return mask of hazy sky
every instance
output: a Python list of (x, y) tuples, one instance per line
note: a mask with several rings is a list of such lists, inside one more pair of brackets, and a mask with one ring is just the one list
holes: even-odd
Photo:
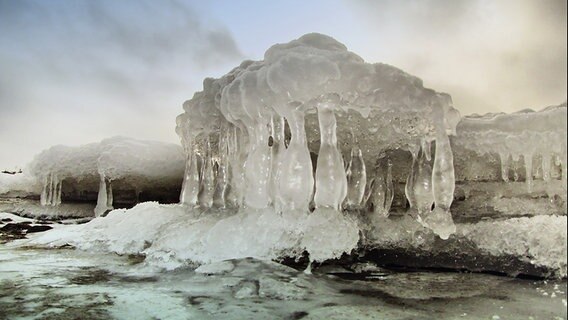
[(26, 165), (36, 153), (54, 144), (78, 145), (117, 135), (178, 143), (175, 133), (175, 116), (181, 112), (181, 104), (199, 90), (204, 76), (221, 76), (244, 59), (261, 59), (265, 50), (274, 43), (289, 41), (309, 32), (320, 32), (332, 36), (369, 62), (389, 63), (423, 79), (425, 86), (452, 94), (455, 106), (464, 114), (504, 111), (509, 112), (529, 107), (536, 109), (566, 101), (567, 71), (567, 25), (566, 0), (323, 0), (315, 1), (215, 0), (211, 1), (75, 0), (0, 0), (0, 169)]

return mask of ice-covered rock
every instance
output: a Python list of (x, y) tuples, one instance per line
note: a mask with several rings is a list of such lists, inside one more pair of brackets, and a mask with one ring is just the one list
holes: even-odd
[[(389, 65), (367, 63), (333, 38), (321, 34), (311, 33), (285, 44), (277, 44), (268, 49), (262, 61), (246, 61), (219, 79), (206, 78), (202, 90), (183, 104), (184, 112), (177, 119), (177, 130), (187, 155), (187, 161), (182, 198), (182, 202), (192, 206), (211, 207), (210, 201), (195, 202), (195, 194), (203, 195), (212, 193), (205, 187), (211, 179), (207, 168), (213, 161), (218, 169), (222, 167), (224, 188), (234, 191), (233, 202), (220, 205), (245, 208), (306, 211), (312, 201), (315, 208), (360, 209), (367, 205), (365, 194), (369, 194), (367, 180), (376, 182), (374, 199), (382, 202), (373, 206), (384, 215), (388, 215), (393, 197), (393, 188), (389, 188), (393, 176), (376, 178), (368, 174), (367, 168), (372, 167), (391, 150), (413, 152), (422, 145), (428, 145), (435, 140), (438, 144), (431, 177), (424, 177), (433, 181), (431, 192), (437, 208), (446, 219), (432, 219), (428, 225), (445, 236), (453, 231), (449, 210), (453, 197), (454, 178), (451, 147), (447, 136), (455, 133), (455, 128), (460, 118), (458, 111), (453, 108), (450, 96), (424, 87), (421, 80)], [(201, 191), (197, 191), (195, 161), (196, 157), (202, 169), (198, 179)], [(348, 166), (343, 159), (351, 154)], [(225, 175), (226, 168), (231, 168), (231, 175)], [(425, 220), (431, 208), (423, 212)], [(441, 220), (449, 226), (436, 225)]]
[(43, 186), (40, 196), (40, 201), (42, 205), (58, 206), (64, 198), (78, 200), (91, 200), (94, 194), (97, 204), (95, 210), (97, 216), (113, 208), (114, 193), (138, 200), (141, 194), (151, 192), (155, 193), (154, 197), (160, 197), (172, 192), (179, 192), (184, 170), (184, 156), (181, 148), (177, 145), (151, 141), (144, 141), (122, 137), (114, 137), (95, 143), (74, 147), (60, 145), (49, 148), (36, 156), (29, 167), (30, 172)]

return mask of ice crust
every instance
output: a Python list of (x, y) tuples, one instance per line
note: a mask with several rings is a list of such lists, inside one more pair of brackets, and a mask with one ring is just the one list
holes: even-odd
[(146, 188), (158, 187), (162, 184), (171, 184), (171, 181), (177, 181), (183, 175), (184, 159), (182, 148), (174, 144), (151, 141), (144, 141), (123, 137), (113, 137), (100, 142), (74, 147), (60, 145), (52, 147), (38, 154), (29, 166), (30, 173), (43, 185), (40, 201), (42, 205), (59, 205), (61, 201), (61, 193), (65, 183), (84, 185), (98, 184), (98, 198), (96, 211), (97, 216), (112, 208), (113, 197), (112, 186), (113, 181), (123, 182), (129, 188), (138, 192)]
[(222, 261), (228, 259), (250, 257), (262, 259), (274, 259), (294, 254), (300, 255), (304, 250), (309, 251), (313, 260), (318, 261), (339, 257), (355, 248), (359, 239), (359, 229), (355, 220), (334, 210), (322, 210), (310, 215), (297, 211), (295, 216), (284, 217), (273, 210), (255, 210), (241, 211), (236, 214), (221, 211), (211, 212), (187, 211), (187, 207), (182, 205), (163, 205), (153, 202), (144, 202), (129, 210), (121, 209), (113, 210), (105, 217), (96, 218), (86, 224), (68, 227), (53, 233), (47, 232), (32, 240), (33, 244), (47, 245), (56, 247), (70, 244), (80, 249), (92, 251), (108, 251), (120, 254), (145, 254), (149, 263), (168, 269), (173, 269), (193, 264), (203, 264)]

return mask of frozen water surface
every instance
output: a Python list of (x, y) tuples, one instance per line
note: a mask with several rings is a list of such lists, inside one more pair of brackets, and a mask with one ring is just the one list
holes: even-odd
[(566, 319), (566, 281), (543, 281), (515, 279), (484, 274), (461, 273), (397, 272), (367, 266), (350, 270), (327, 266), (314, 269), (310, 275), (274, 262), (256, 260), (251, 258), (229, 260), (202, 266), (196, 270), (184, 268), (173, 271), (159, 271), (147, 265), (140, 257), (88, 252), (69, 249), (39, 249), (11, 243), (0, 247), (0, 318), (7, 319), (258, 319), (491, 319), (495, 316), (508, 319)]

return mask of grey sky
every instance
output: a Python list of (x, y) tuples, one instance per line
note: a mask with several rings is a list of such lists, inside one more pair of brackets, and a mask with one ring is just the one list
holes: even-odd
[(146, 139), (179, 142), (174, 132), (175, 116), (182, 111), (181, 104), (199, 90), (204, 77), (221, 75), (244, 59), (261, 59), (265, 50), (274, 43), (288, 41), (309, 32), (321, 32), (333, 36), (369, 62), (386, 62), (424, 79), (425, 86), (450, 93), (462, 114), (495, 111), (513, 111), (528, 107), (538, 108), (566, 100), (566, 0), (468, 0), (369, 0), (351, 1), (329, 0), (307, 1), (214, 0), (210, 1), (10, 0), (0, 0), (0, 169), (22, 166), (41, 150), (55, 144), (74, 145), (97, 141), (109, 136), (123, 135)]

